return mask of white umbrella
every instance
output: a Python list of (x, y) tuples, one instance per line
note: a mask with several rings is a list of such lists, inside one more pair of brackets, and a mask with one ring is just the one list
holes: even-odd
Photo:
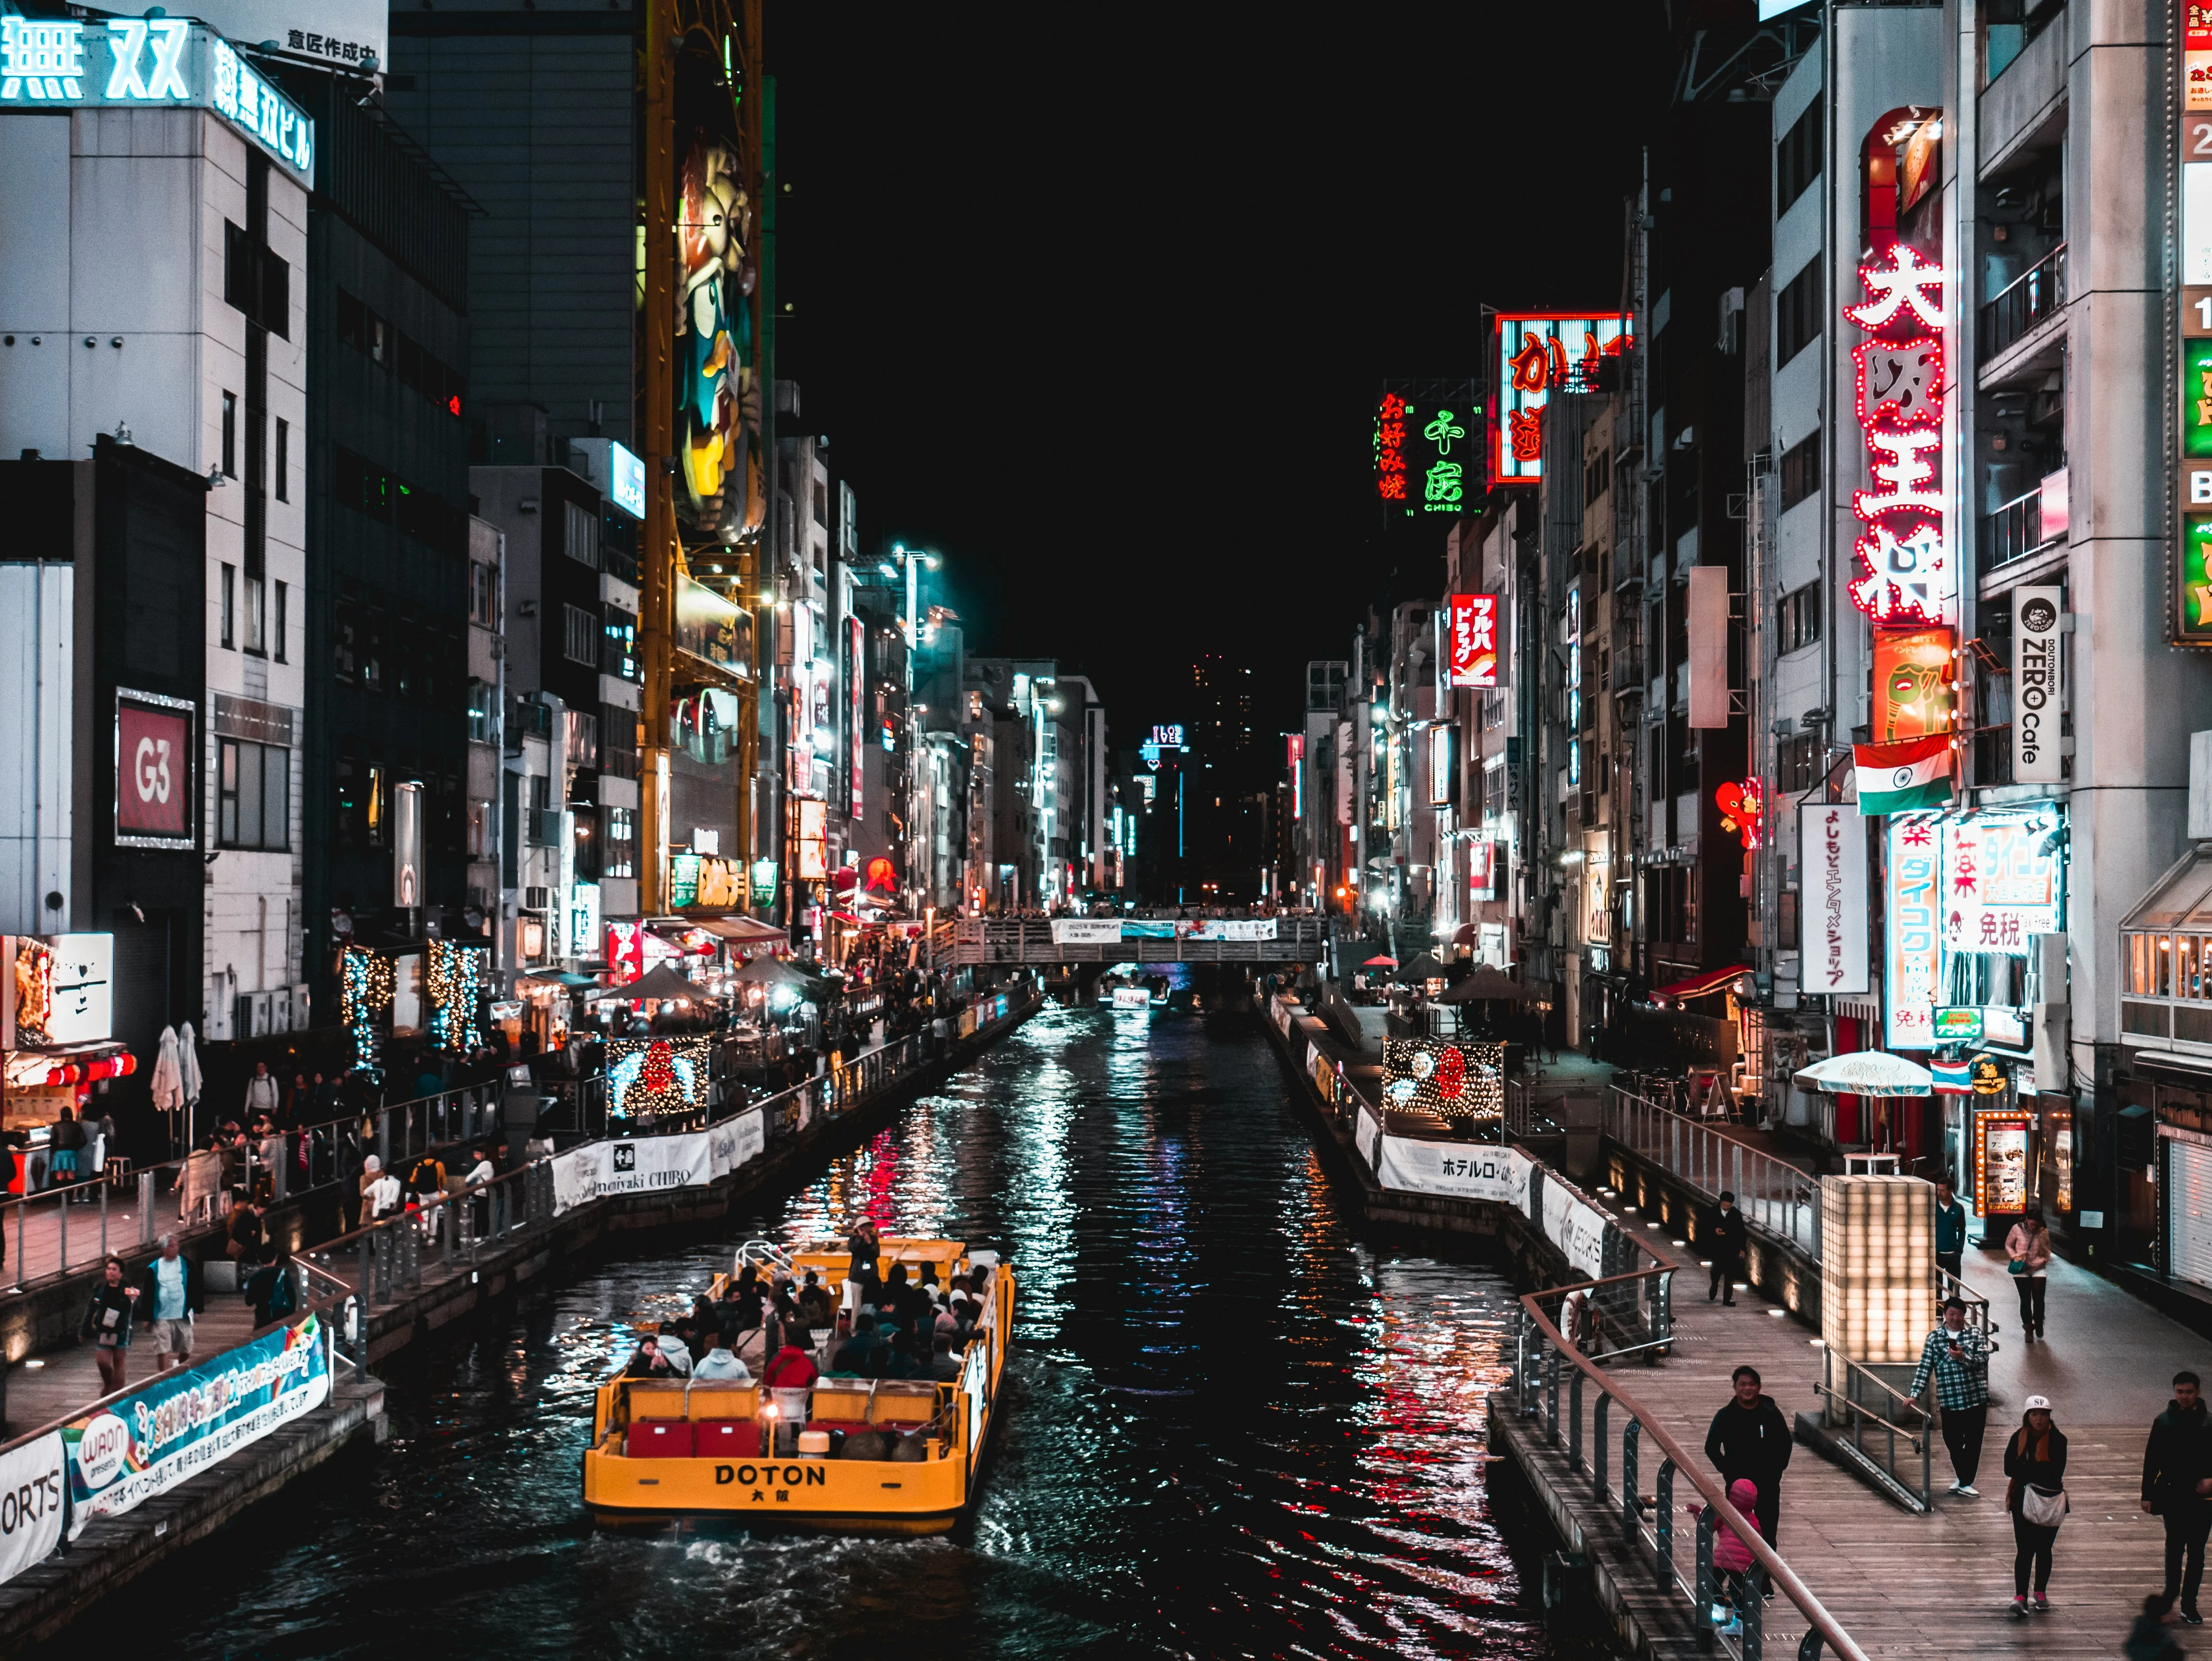
[(157, 1109), (165, 1111), (174, 1111), (182, 1106), (185, 1099), (179, 1068), (178, 1037), (173, 1028), (165, 1025), (160, 1035), (158, 1057), (150, 1081), (153, 1103)]
[(178, 1059), (180, 1087), (186, 1104), (197, 1103), (202, 1094), (204, 1085), (203, 1077), (197, 1056), (197, 1038), (193, 1025), (188, 1020), (183, 1026), (179, 1036)]
[(1934, 1083), (1929, 1071), (1901, 1057), (1882, 1051), (1860, 1051), (1839, 1055), (1796, 1073), (1794, 1080), (1800, 1088), (1832, 1094), (1850, 1094), (1879, 1097), (1902, 1097), (1930, 1093)]

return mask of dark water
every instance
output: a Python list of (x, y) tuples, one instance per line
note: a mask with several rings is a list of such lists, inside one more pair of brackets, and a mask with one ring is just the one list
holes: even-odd
[(632, 1345), (634, 1322), (675, 1311), (730, 1258), (728, 1244), (623, 1265), (532, 1301), (393, 1378), (388, 1446), (325, 1472), (123, 1594), (131, 1631), (173, 1657), (1502, 1656), (1552, 1654), (1503, 1534), (1485, 1468), (1482, 1394), (1498, 1375), (1506, 1289), (1486, 1269), (1370, 1250), (1341, 1225), (1261, 1036), (1095, 1010), (1048, 1012), (768, 1217), (757, 1232), (803, 1238), (867, 1209), (885, 1232), (946, 1235), (1007, 1250), (1021, 1279), (1009, 1404), (974, 1518), (948, 1537), (903, 1542), (753, 1535), (718, 1524), (657, 1534), (593, 1532), (580, 1512), (580, 1462), (592, 1386)]

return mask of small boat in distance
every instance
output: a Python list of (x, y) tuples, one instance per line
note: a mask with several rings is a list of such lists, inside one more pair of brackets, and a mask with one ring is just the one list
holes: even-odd
[[(594, 1397), (592, 1442), (583, 1459), (583, 1501), (596, 1524), (629, 1524), (706, 1518), (834, 1532), (925, 1535), (949, 1530), (973, 1500), (989, 1433), (996, 1420), (1015, 1289), (1013, 1273), (990, 1251), (969, 1250), (963, 1242), (884, 1237), (878, 1267), (905, 1262), (910, 1275), (933, 1268), (939, 1285), (969, 1287), (984, 1310), (963, 1354), (957, 1383), (822, 1374), (809, 1390), (769, 1391), (757, 1383), (619, 1376), (601, 1384)], [(850, 1310), (857, 1290), (846, 1286), (849, 1259), (843, 1242), (823, 1241), (786, 1255), (765, 1242), (747, 1243), (736, 1262), (767, 1268), (773, 1278), (801, 1278), (809, 1269)], [(718, 1298), (732, 1276), (720, 1275), (709, 1291)], [(826, 1361), (834, 1335), (826, 1335), (818, 1360)]]

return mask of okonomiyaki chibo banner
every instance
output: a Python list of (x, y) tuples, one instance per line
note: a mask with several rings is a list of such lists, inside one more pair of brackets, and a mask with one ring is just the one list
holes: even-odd
[(569, 1149), (553, 1159), (556, 1214), (600, 1197), (708, 1184), (761, 1154), (764, 1147), (764, 1124), (761, 1110), (754, 1109), (701, 1132), (591, 1142)]
[(193, 1366), (167, 1374), (125, 1401), (63, 1427), (70, 1497), (70, 1537), (76, 1538), (94, 1517), (122, 1514), (322, 1404), (329, 1395), (330, 1376), (324, 1329), (312, 1315), (295, 1326), (280, 1329)]

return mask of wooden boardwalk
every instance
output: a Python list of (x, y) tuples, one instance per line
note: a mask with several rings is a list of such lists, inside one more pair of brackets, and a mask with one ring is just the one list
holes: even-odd
[[(1879, 1496), (1864, 1482), (1801, 1443), (1783, 1482), (1779, 1546), (1783, 1557), (1870, 1656), (1930, 1658), (1993, 1655), (2114, 1656), (2145, 1595), (2160, 1590), (2163, 1527), (2136, 1506), (2142, 1448), (2149, 1421), (2168, 1400), (2166, 1380), (2182, 1366), (2212, 1378), (2212, 1345), (2084, 1270), (2054, 1262), (2049, 1315), (2055, 1344), (2021, 1344), (2002, 1261), (1969, 1253), (1968, 1279), (1992, 1299), (2002, 1345), (1992, 1368), (1993, 1404), (1976, 1501), (1944, 1495), (1953, 1475), (1940, 1440), (1934, 1451), (1936, 1513), (1914, 1516)], [(1700, 1456), (1711, 1414), (1728, 1399), (1731, 1369), (1748, 1361), (1787, 1417), (1818, 1414), (1821, 1357), (1808, 1328), (1753, 1293), (1738, 1293), (1735, 1309), (1705, 1301), (1706, 1275), (1660, 1230), (1622, 1218), (1658, 1256), (1683, 1266), (1674, 1287), (1680, 1343), (1659, 1366), (1623, 1365), (1622, 1386), (1687, 1450)], [(2005, 1439), (2020, 1422), (2019, 1402), (2032, 1392), (2049, 1394), (2070, 1446), (2068, 1486), (2074, 1510), (2057, 1536), (2049, 1615), (2021, 1622), (2009, 1617), (2014, 1550), (2001, 1462)], [(1784, 1598), (1770, 1603), (1769, 1656), (1793, 1654), (1804, 1624)], [(1592, 1545), (1619, 1547), (1620, 1522), (1590, 1508)], [(2212, 1655), (2212, 1628), (2172, 1628), (2188, 1653)], [(1693, 1518), (1677, 1512), (1676, 1562), (1694, 1563)], [(1571, 1498), (1587, 1505), (1588, 1479), (1553, 1477)], [(1658, 1459), (1646, 1445), (1639, 1487), (1649, 1495)], [(1695, 1494), (1678, 1482), (1677, 1506)]]

